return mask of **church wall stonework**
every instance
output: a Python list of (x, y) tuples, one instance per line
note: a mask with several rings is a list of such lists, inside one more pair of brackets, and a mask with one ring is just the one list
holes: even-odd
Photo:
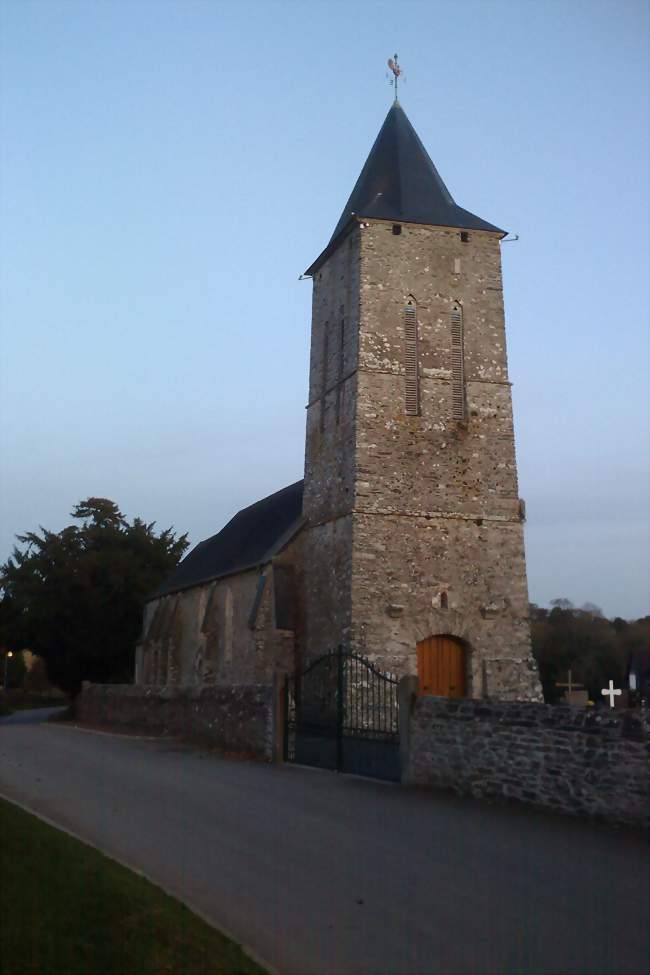
[[(485, 522), (479, 527), (470, 519), (392, 515), (356, 514), (354, 522), (353, 618), (358, 621), (355, 631), (355, 645), (365, 655), (399, 676), (417, 673), (416, 644), (434, 633), (459, 637), (465, 645), (469, 696), (496, 695), (503, 699), (533, 699), (537, 673), (531, 656), (521, 532), (518, 525)], [(447, 593), (447, 608), (443, 608), (442, 593)], [(485, 551), (493, 553), (486, 567)]]
[(86, 684), (74, 703), (74, 719), (96, 725), (107, 725), (164, 735), (177, 736), (240, 754), (270, 761), (274, 759), (276, 746), (276, 694), (272, 685), (241, 685), (204, 687), (186, 686), (106, 685)]
[(309, 525), (319, 524), (348, 513), (352, 508), (354, 493), (354, 464), (359, 321), (359, 233), (355, 230), (336, 250), (321, 272), (313, 291), (309, 388), (307, 411), (303, 513)]
[[(306, 594), (306, 649), (311, 658), (340, 640), (396, 674), (415, 673), (417, 641), (436, 634), (456, 635), (466, 644), (469, 695), (495, 694), (506, 699), (541, 700), (541, 687), (531, 651), (521, 503), (518, 492), (510, 385), (507, 370), (499, 234), (473, 231), (465, 243), (458, 230), (403, 224), (396, 235), (389, 221), (363, 220), (315, 274), (304, 510), (310, 526), (307, 543), (310, 589)], [(330, 320), (341, 295), (347, 308), (358, 307), (357, 354), (348, 358), (356, 373), (349, 377), (343, 430), (318, 416), (318, 378), (323, 372), (323, 354), (336, 348), (336, 324)], [(406, 413), (404, 308), (410, 300), (417, 310), (420, 411), (415, 417)], [(463, 423), (453, 418), (451, 310), (456, 302), (463, 308), (465, 416)], [(338, 533), (323, 528), (338, 513), (352, 511), (350, 532)], [(329, 619), (331, 641), (315, 638)], [(349, 623), (335, 617), (332, 596)]]
[[(280, 629), (275, 618), (274, 561), (258, 569), (252, 569), (161, 597), (148, 603), (145, 611), (143, 633), (137, 652), (136, 684), (172, 687), (219, 686), (272, 683), (276, 672), (294, 670), (295, 634), (293, 630)], [(283, 566), (294, 568), (299, 561), (297, 555), (301, 541), (298, 537), (287, 545), (276, 561)], [(259, 596), (261, 576), (265, 582)]]
[(352, 520), (355, 486), (355, 429), (357, 413), (357, 371), (359, 323), (359, 231), (355, 229), (332, 255), (320, 274), (313, 293), (309, 396), (306, 425), (304, 515), (302, 571), (299, 590), (304, 616), (304, 631), (298, 640), (300, 661), (305, 662), (349, 642), (351, 616)]
[(142, 659), (141, 671), (137, 676), (137, 683), (169, 686), (188, 686), (202, 684), (253, 682), (254, 678), (254, 635), (245, 623), (257, 586), (257, 571), (251, 571), (163, 596), (151, 603), (139, 651)]
[(450, 789), (462, 795), (513, 800), (560, 813), (598, 818), (622, 825), (650, 827), (650, 717), (642, 708), (625, 711), (488, 700), (462, 701), (423, 696), (413, 699), (410, 714), (402, 716), (409, 724), (409, 749), (402, 771), (404, 784)]
[(307, 662), (330, 651), (341, 645), (349, 645), (351, 620), (352, 568), (352, 515), (347, 515), (324, 524), (311, 527), (306, 530), (304, 540), (304, 562), (302, 592), (305, 620), (304, 629), (299, 643), (302, 662)]

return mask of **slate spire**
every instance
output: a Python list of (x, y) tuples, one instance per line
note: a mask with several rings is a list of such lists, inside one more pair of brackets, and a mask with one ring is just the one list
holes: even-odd
[(505, 234), (506, 232), (457, 205), (451, 195), (399, 102), (395, 100), (389, 111), (340, 218), (327, 248), (307, 273), (311, 273), (331, 251), (338, 236), (345, 230), (352, 216), (383, 219), (399, 222), (408, 222), (470, 230), (483, 230)]

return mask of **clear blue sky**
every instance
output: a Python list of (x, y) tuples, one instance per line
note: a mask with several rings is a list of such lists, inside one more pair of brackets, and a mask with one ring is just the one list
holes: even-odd
[(56, 531), (68, 523), (72, 505), (89, 494), (112, 498), (126, 513), (189, 532), (192, 543), (216, 532), (235, 510), (302, 476), (311, 288), (298, 277), (325, 245), (391, 102), (385, 60), (397, 50), (406, 73), (401, 102), (458, 203), (521, 236), (503, 247), (511, 380), (514, 388), (521, 495), (528, 501), (527, 550), (531, 599), (542, 604), (557, 596), (598, 603), (610, 615), (637, 616), (650, 612), (648, 555), (650, 544), (648, 437), (648, 6), (636, 0), (392, 2), (259, 2), (2, 0), (1, 205), (2, 422), (0, 560), (9, 555), (15, 533), (44, 525)]

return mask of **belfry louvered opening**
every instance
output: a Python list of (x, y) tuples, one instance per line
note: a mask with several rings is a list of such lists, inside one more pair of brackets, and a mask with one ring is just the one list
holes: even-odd
[(405, 410), (407, 415), (419, 415), (419, 410), (418, 340), (417, 329), (417, 308), (413, 299), (409, 299), (404, 311), (405, 359)]
[(339, 335), (338, 356), (337, 378), (336, 395), (336, 424), (340, 425), (343, 388), (343, 381), (345, 358), (345, 320), (344, 307), (340, 306), (340, 313)]
[(451, 314), (451, 353), (452, 375), (452, 418), (457, 421), (466, 421), (466, 406), (464, 368), (464, 358), (463, 313), (461, 305), (455, 302)]
[(321, 385), (320, 408), (320, 416), (319, 420), (320, 432), (323, 433), (325, 428), (325, 418), (327, 389), (328, 371), (329, 347), (329, 323), (327, 320), (324, 325), (323, 344), (323, 354), (321, 366)]

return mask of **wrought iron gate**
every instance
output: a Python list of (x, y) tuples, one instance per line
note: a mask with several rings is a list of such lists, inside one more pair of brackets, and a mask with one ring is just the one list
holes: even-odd
[(286, 761), (395, 781), (400, 781), (400, 773), (397, 678), (380, 671), (362, 656), (339, 649), (320, 657), (303, 670), (287, 677), (285, 691), (285, 731), (284, 752)]

